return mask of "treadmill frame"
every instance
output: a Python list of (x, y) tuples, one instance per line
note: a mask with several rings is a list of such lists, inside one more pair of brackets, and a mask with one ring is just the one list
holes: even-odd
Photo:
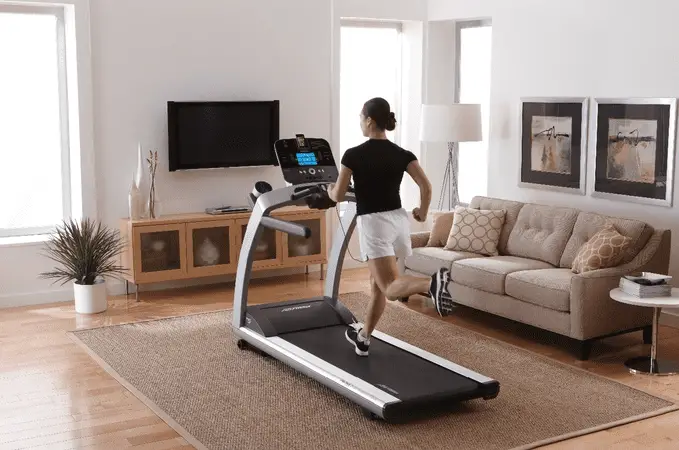
[[(399, 407), (401, 400), (385, 391), (323, 360), (278, 336), (266, 337), (250, 327), (252, 320), (247, 313), (247, 299), (255, 245), (263, 230), (262, 218), (270, 215), (272, 211), (286, 206), (306, 204), (304, 199), (293, 200), (293, 194), (307, 188), (323, 185), (328, 183), (308, 183), (275, 190), (262, 194), (252, 205), (252, 213), (242, 243), (235, 284), (233, 319), (232, 326), (237, 336), (262, 352), (279, 360), (353, 401), (374, 415), (391, 422), (404, 414)], [(345, 199), (348, 203), (334, 237), (328, 260), (323, 300), (330, 302), (344, 317), (350, 317), (356, 322), (355, 316), (338, 300), (340, 278), (346, 251), (356, 224), (355, 194), (347, 192)], [(372, 337), (416, 355), (430, 362), (473, 380), (488, 389), (473, 398), (493, 399), (498, 395), (499, 385), (497, 381), (414, 346), (378, 331), (373, 331)]]

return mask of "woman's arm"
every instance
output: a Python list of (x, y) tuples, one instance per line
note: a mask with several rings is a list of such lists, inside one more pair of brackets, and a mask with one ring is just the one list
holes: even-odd
[(431, 184), (418, 161), (414, 159), (407, 167), (407, 172), (412, 178), (418, 186), (420, 190), (420, 207), (413, 210), (413, 215), (415, 219), (421, 222), (425, 222), (427, 217), (431, 201), (432, 193), (432, 189)]
[(338, 179), (336, 184), (330, 185), (328, 192), (329, 196), (334, 202), (339, 203), (343, 201), (349, 186), (352, 174), (352, 170), (342, 165), (339, 174)]

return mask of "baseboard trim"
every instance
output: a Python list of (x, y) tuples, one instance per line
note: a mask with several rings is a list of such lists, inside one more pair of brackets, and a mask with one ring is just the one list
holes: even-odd
[(68, 288), (64, 288), (44, 291), (15, 294), (9, 294), (0, 296), (0, 309), (28, 306), (56, 303), (69, 302), (74, 300), (73, 288), (70, 285)]
[(667, 311), (661, 313), (659, 321), (661, 325), (663, 325), (675, 328), (679, 328), (679, 311)]

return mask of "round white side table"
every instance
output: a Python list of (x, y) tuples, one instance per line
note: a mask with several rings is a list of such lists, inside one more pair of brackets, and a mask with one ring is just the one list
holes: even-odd
[(654, 308), (652, 328), (652, 337), (651, 352), (650, 356), (635, 357), (625, 362), (626, 367), (633, 373), (659, 376), (660, 375), (674, 375), (679, 374), (679, 362), (671, 360), (657, 358), (657, 344), (658, 324), (661, 311), (663, 307), (679, 307), (679, 288), (674, 288), (670, 297), (639, 298), (625, 293), (621, 289), (617, 288), (611, 291), (610, 295), (612, 299), (619, 302), (636, 306), (642, 306)]

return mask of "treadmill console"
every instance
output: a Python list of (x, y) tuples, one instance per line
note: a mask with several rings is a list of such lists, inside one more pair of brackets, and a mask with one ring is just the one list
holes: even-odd
[(276, 155), (286, 182), (292, 185), (308, 183), (336, 183), (339, 173), (329, 144), (325, 139), (315, 138), (308, 138), (300, 134), (294, 138), (278, 140), (274, 145)]

